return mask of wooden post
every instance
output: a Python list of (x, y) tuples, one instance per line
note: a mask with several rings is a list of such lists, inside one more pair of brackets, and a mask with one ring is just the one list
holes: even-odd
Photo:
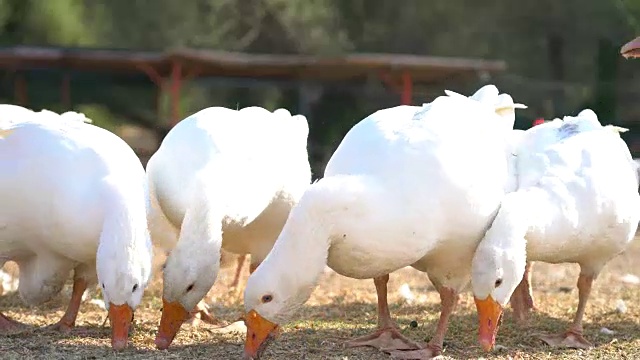
[(146, 74), (149, 78), (157, 87), (156, 95), (155, 99), (156, 113), (157, 120), (162, 118), (162, 99), (166, 86), (166, 82), (156, 69), (150, 65), (146, 63), (137, 63), (137, 68)]
[(393, 90), (399, 92), (401, 97), (400, 101), (402, 105), (410, 105), (412, 101), (413, 95), (413, 86), (411, 74), (405, 71), (401, 74), (401, 81), (399, 85), (392, 76), (387, 72), (382, 71), (377, 74), (383, 82)]
[(401, 104), (404, 105), (411, 105), (413, 96), (412, 81), (411, 75), (407, 72), (403, 72), (402, 77), (402, 85)]

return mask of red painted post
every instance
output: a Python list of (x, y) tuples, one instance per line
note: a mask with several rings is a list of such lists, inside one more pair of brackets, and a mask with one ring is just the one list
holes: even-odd
[(402, 77), (402, 85), (401, 104), (404, 105), (410, 105), (412, 102), (413, 93), (412, 92), (412, 80), (411, 75), (407, 72), (403, 72)]
[(162, 96), (166, 87), (166, 82), (164, 78), (150, 65), (146, 63), (137, 63), (137, 68), (146, 74), (149, 78), (157, 87), (155, 102), (156, 108), (156, 113), (157, 119), (161, 119), (162, 115)]
[(144, 63), (140, 63), (135, 66), (139, 69), (139, 70), (145, 73), (150, 79), (153, 82), (159, 87), (163, 87), (164, 85), (164, 80), (160, 74), (151, 65)]

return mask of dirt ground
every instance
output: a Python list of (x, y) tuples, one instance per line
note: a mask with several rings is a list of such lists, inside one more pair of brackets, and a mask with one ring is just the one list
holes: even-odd
[[(451, 320), (445, 343), (444, 358), (463, 359), (591, 359), (613, 358), (624, 359), (640, 358), (640, 284), (622, 280), (628, 274), (640, 276), (640, 242), (637, 238), (629, 250), (609, 263), (595, 284), (585, 318), (585, 337), (597, 346), (591, 350), (553, 350), (535, 337), (535, 333), (564, 331), (572, 318), (577, 306), (577, 265), (551, 265), (540, 263), (534, 265), (533, 275), (534, 293), (539, 309), (527, 325), (518, 328), (512, 320), (511, 312), (507, 311), (497, 342), (503, 349), (485, 354), (477, 344), (477, 320), (471, 292), (465, 292)], [(243, 333), (220, 334), (213, 331), (211, 325), (184, 326), (168, 351), (156, 351), (153, 342), (160, 317), (161, 299), (161, 280), (156, 276), (135, 316), (135, 326), (128, 349), (116, 354), (110, 349), (109, 330), (101, 326), (107, 313), (98, 306), (84, 301), (75, 330), (69, 334), (38, 330), (0, 338), (0, 359), (100, 359), (107, 358), (130, 359), (240, 359), (242, 351)], [(371, 280), (363, 281), (348, 279), (328, 270), (296, 322), (287, 325), (279, 339), (270, 345), (262, 359), (305, 359), (368, 360), (389, 359), (388, 355), (366, 348), (347, 349), (343, 345), (344, 340), (371, 332), (376, 325), (375, 289)], [(439, 313), (439, 298), (426, 275), (410, 268), (406, 268), (391, 275), (389, 286), (391, 310), (404, 334), (418, 341), (427, 341), (433, 332)], [(15, 292), (0, 296), (0, 310), (16, 319), (35, 326), (40, 326), (57, 321), (65, 309), (70, 290), (70, 285), (56, 299), (40, 307), (26, 307)], [(214, 313), (224, 321), (233, 321), (241, 315), (241, 301), (232, 299), (227, 288), (234, 271), (233, 261), (221, 274), (207, 298)], [(404, 284), (408, 284), (415, 298), (409, 304), (398, 290)], [(625, 303), (626, 312), (619, 311), (620, 299)], [(408, 326), (413, 319), (419, 324), (415, 329)], [(248, 273), (246, 267), (243, 272), (245, 279)]]

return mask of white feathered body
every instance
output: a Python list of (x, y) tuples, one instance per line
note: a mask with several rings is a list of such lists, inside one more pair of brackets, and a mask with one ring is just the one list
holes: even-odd
[[(258, 107), (245, 108), (238, 111), (219, 107), (214, 107), (200, 111), (184, 120), (171, 130), (147, 165), (153, 208), (150, 223), (154, 244), (169, 250), (176, 245), (186, 211), (200, 202), (193, 200), (206, 192), (211, 207), (223, 217), (223, 249), (238, 254), (251, 253), (253, 262), (262, 260), (270, 250), (290, 211), (311, 181), (310, 167), (306, 148), (307, 144), (308, 126), (306, 119), (301, 116), (292, 116), (285, 110), (278, 110), (273, 113)], [(172, 229), (169, 236), (165, 229)]]
[[(0, 120), (0, 127), (9, 127), (13, 133), (0, 141), (0, 251), (0, 267), (7, 261), (16, 261), (20, 268), (19, 292), (28, 303), (38, 303), (47, 300), (61, 289), (71, 270), (76, 269), (80, 276), (94, 282), (96, 277), (96, 253), (101, 237), (112, 244), (102, 243), (105, 248), (114, 247), (113, 251), (105, 251), (116, 257), (123, 252), (115, 248), (123, 246), (140, 247), (142, 253), (150, 251), (144, 237), (146, 231), (146, 181), (143, 167), (132, 149), (122, 140), (112, 133), (81, 121), (59, 117), (54, 113), (30, 116), (25, 111), (23, 120), (9, 119)], [(114, 272), (119, 269), (104, 258), (104, 264)], [(140, 229), (132, 228), (130, 224), (138, 224)], [(150, 264), (150, 254), (143, 256)]]
[(577, 116), (546, 123), (529, 130), (523, 138), (518, 154), (518, 191), (505, 200), (514, 203), (524, 196), (530, 200), (524, 211), (531, 214), (532, 225), (527, 234), (527, 252), (529, 260), (557, 263), (569, 261), (576, 262), (597, 271), (611, 258), (621, 252), (634, 237), (640, 218), (640, 196), (638, 192), (638, 179), (636, 166), (625, 143), (616, 132), (610, 128), (601, 126), (593, 112), (587, 109)]
[[(474, 248), (493, 218), (504, 194), (508, 189), (508, 157), (505, 150), (507, 136), (491, 124), (492, 116), (490, 111), (474, 111), (475, 104), (467, 100), (442, 97), (432, 103), (429, 112), (414, 116), (419, 107), (400, 107), (379, 111), (353, 128), (345, 138), (329, 162), (325, 173), (326, 183), (341, 182), (345, 192), (344, 198), (335, 200), (345, 202), (344, 221), (335, 224), (334, 230), (345, 236), (334, 236), (329, 253), (329, 265), (341, 274), (357, 278), (368, 278), (386, 274), (408, 265), (427, 271), (440, 282), (455, 278), (457, 282), (464, 283)], [(462, 101), (468, 106), (458, 106), (457, 101)]]

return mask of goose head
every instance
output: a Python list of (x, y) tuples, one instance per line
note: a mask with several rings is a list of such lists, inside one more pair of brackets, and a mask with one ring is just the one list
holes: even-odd
[(331, 182), (325, 178), (311, 185), (291, 212), (274, 246), (265, 259), (248, 278), (244, 294), (244, 303), (245, 309), (244, 320), (247, 327), (247, 333), (245, 341), (244, 359), (257, 359), (265, 349), (268, 343), (278, 335), (280, 327), (290, 321), (309, 298), (326, 266), (333, 226), (343, 214), (336, 209), (344, 209), (340, 201), (337, 206), (329, 200), (335, 196), (341, 199), (337, 187), (331, 186)]
[(180, 329), (181, 325), (190, 318), (190, 313), (205, 296), (215, 282), (219, 268), (219, 256), (212, 256), (210, 251), (191, 251), (178, 245), (170, 254), (164, 267), (163, 284), (163, 303), (161, 320), (158, 333), (155, 342), (157, 347), (162, 350), (168, 348)]
[(306, 300), (294, 300), (299, 294), (294, 291), (288, 279), (279, 282), (272, 276), (268, 276), (261, 271), (259, 266), (249, 279), (245, 291), (245, 307), (247, 311), (244, 316), (247, 332), (245, 343), (244, 359), (257, 359), (272, 340), (276, 338), (280, 330), (280, 326), (290, 319), (298, 305)]
[(503, 200), (499, 211), (491, 226), (478, 246), (472, 260), (472, 288), (479, 318), (479, 339), (483, 348), (488, 351), (494, 346), (496, 336), (504, 308), (510, 300), (511, 296), (523, 277), (526, 265), (526, 243), (525, 236), (529, 228), (529, 220), (530, 214), (526, 208), (529, 204), (526, 200), (529, 196), (515, 192), (507, 195)]
[(472, 286), (480, 324), (480, 342), (485, 350), (489, 350), (495, 345), (495, 338), (501, 321), (503, 310), (509, 301), (511, 296), (523, 277), (526, 264), (526, 257), (515, 256), (508, 250), (494, 245), (480, 244), (473, 259), (472, 266)]
[[(265, 260), (248, 279), (244, 294), (245, 310), (244, 320), (247, 328), (245, 343), (244, 359), (257, 359), (271, 341), (275, 339), (280, 333), (280, 327), (290, 321), (299, 309), (309, 298), (316, 284), (326, 261), (326, 249), (311, 255), (304, 259), (300, 259), (285, 248), (291, 240), (281, 240), (282, 246), (274, 252), (270, 253)], [(297, 269), (295, 274), (290, 269)]]
[[(153, 249), (147, 219), (149, 204), (145, 196), (147, 185), (142, 165), (131, 151), (131, 160), (137, 164), (138, 174), (130, 173), (133, 178), (117, 186), (107, 187), (104, 192), (105, 217), (96, 255), (96, 273), (110, 321), (112, 332), (112, 346), (114, 350), (120, 350), (126, 347), (128, 339), (129, 328), (133, 319), (133, 313), (140, 303), (151, 276), (152, 268)], [(140, 182), (131, 181), (137, 178)]]
[[(118, 232), (111, 228), (104, 228), (98, 248), (96, 263), (97, 276), (100, 285), (112, 330), (112, 346), (114, 350), (122, 350), (127, 346), (129, 329), (133, 318), (134, 311), (140, 303), (145, 289), (150, 281), (152, 262), (152, 249), (150, 237), (148, 231), (141, 228), (138, 233)], [(131, 240), (126, 245), (122, 243), (123, 239)]]
[(161, 320), (155, 343), (160, 350), (168, 348), (182, 325), (189, 318), (190, 313), (205, 296), (215, 282), (220, 266), (220, 253), (222, 237), (221, 224), (221, 218), (209, 217), (206, 204), (202, 203), (187, 210), (182, 225), (178, 243), (169, 255), (164, 266), (163, 281), (163, 303)]

